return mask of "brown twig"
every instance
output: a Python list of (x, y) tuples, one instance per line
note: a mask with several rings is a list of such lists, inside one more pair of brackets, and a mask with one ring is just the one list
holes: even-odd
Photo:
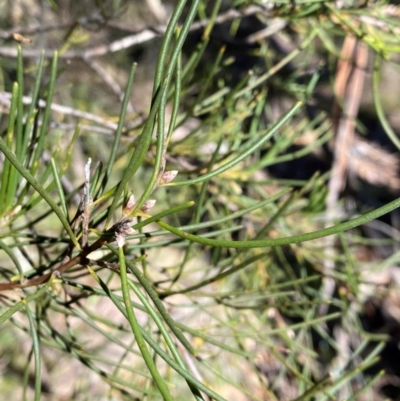
[(130, 226), (132, 223), (132, 219), (127, 218), (123, 218), (109, 229), (98, 239), (91, 245), (81, 250), (81, 252), (76, 256), (61, 264), (50, 272), (38, 277), (17, 282), (0, 283), (0, 292), (3, 291), (31, 287), (46, 283), (53, 275), (60, 276), (64, 272), (77, 265), (87, 265), (89, 260), (87, 258), (88, 255), (110, 242), (114, 241), (116, 235), (127, 235), (132, 233), (132, 230)]
[[(368, 49), (365, 45), (352, 36), (347, 36), (344, 42), (342, 52), (341, 58), (338, 63), (335, 84), (335, 93), (338, 98), (344, 100), (342, 109), (339, 104), (335, 102), (334, 109), (334, 126), (336, 126), (336, 134), (334, 146), (334, 158), (326, 203), (328, 217), (326, 225), (330, 225), (335, 218), (336, 213), (335, 208), (341, 192), (345, 185), (350, 153), (349, 152), (353, 144), (357, 117), (361, 99), (368, 58)], [(323, 300), (327, 301), (332, 297), (335, 287), (335, 281), (328, 273), (335, 268), (334, 255), (334, 237), (327, 237), (325, 241), (325, 256), (324, 267), (327, 273), (321, 290)], [(319, 314), (324, 316), (329, 305), (323, 301), (319, 309)]]
[(55, 30), (68, 29), (76, 25), (78, 25), (87, 28), (92, 24), (98, 24), (104, 25), (105, 21), (104, 19), (97, 17), (90, 18), (79, 18), (78, 20), (45, 24), (39, 24), (27, 27), (14, 27), (9, 30), (0, 30), (0, 38), (5, 39), (11, 39), (15, 33), (26, 35), (32, 35), (45, 32), (49, 32)]
[[(97, 115), (54, 103), (51, 104), (51, 110), (65, 115), (65, 114), (95, 122), (110, 129), (115, 130), (117, 129), (118, 124), (101, 117)], [(12, 95), (10, 92), (0, 92), (0, 103), (9, 107), (11, 103), (11, 99)], [(39, 99), (37, 106), (41, 108), (46, 108), (46, 100)], [(31, 97), (23, 96), (23, 104), (30, 104), (32, 101)]]
[[(75, 59), (77, 58), (86, 60), (95, 57), (97, 57), (127, 49), (136, 46), (141, 45), (163, 35), (168, 25), (162, 24), (155, 27), (148, 27), (140, 31), (117, 40), (110, 43), (97, 46), (83, 50), (75, 50), (67, 51), (59, 55), (59, 58), (68, 59)], [(236, 18), (249, 16), (257, 13), (268, 14), (267, 8), (256, 6), (251, 6), (243, 10), (230, 10), (216, 17), (215, 24), (219, 24)], [(18, 54), (18, 50), (13, 47), (3, 47), (0, 47), (0, 55), (4, 57), (16, 58)], [(38, 49), (24, 49), (23, 58), (37, 58), (41, 56), (42, 51)], [(190, 29), (191, 32), (204, 28), (209, 24), (210, 20), (207, 19), (193, 23)], [(41, 28), (37, 26), (30, 29), (32, 30), (20, 28), (17, 32), (26, 34), (29, 33), (43, 31), (45, 27)], [(11, 36), (15, 31), (7, 33), (3, 31), (0, 35), (4, 37)], [(53, 57), (52, 51), (45, 53), (45, 57), (49, 58)], [(58, 24), (62, 27), (72, 27), (72, 22), (64, 25)], [(47, 30), (57, 29), (57, 25), (51, 25)], [(111, 25), (109, 21), (106, 25)]]

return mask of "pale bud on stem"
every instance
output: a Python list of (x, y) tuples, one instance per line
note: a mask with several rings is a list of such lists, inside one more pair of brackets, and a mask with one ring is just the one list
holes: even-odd
[(145, 202), (141, 208), (141, 211), (145, 213), (147, 212), (155, 205), (156, 201), (157, 200), (150, 199)]
[(170, 182), (177, 176), (178, 172), (177, 170), (170, 170), (172, 171), (167, 171), (163, 173), (160, 179), (160, 185), (166, 184)]
[(123, 213), (124, 215), (128, 215), (133, 211), (135, 204), (136, 204), (134, 195), (130, 195), (127, 202), (126, 203), (123, 209)]

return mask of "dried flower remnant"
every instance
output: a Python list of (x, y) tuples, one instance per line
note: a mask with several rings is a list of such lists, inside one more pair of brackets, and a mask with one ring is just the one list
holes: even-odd
[(111, 227), (108, 231), (113, 233), (118, 246), (120, 248), (124, 246), (126, 238), (126, 236), (134, 233), (134, 229), (132, 229), (131, 224), (133, 223), (133, 219), (129, 218), (124, 218), (118, 222)]
[(118, 247), (121, 248), (124, 246), (125, 242), (125, 237), (124, 235), (120, 233), (116, 233), (116, 235), (115, 236)]
[(123, 218), (123, 219), (112, 226), (108, 231), (109, 232), (113, 232), (116, 238), (119, 235), (125, 235), (123, 236), (129, 235), (134, 233), (134, 231), (131, 226), (132, 222), (133, 224), (133, 219), (129, 218)]

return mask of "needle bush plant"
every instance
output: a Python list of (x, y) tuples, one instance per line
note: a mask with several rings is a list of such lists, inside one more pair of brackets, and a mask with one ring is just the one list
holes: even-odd
[[(282, 1), (266, 6), (256, 1), (235, 1), (226, 8), (222, 1), (178, 0), (161, 37), (148, 111), (139, 115), (129, 111), (137, 66), (132, 64), (116, 119), (77, 113), (61, 118), (55, 102), (65, 86), (63, 50), (41, 53), (36, 64), (28, 65), (20, 46), (16, 55), (15, 79), (4, 79), (4, 87), (11, 95), (1, 118), (0, 247), (0, 358), (2, 395), (38, 400), (72, 399), (77, 400), (346, 400), (377, 399), (374, 384), (384, 373), (371, 370), (387, 338), (365, 332), (360, 321), (365, 280), (355, 252), (362, 247), (374, 248), (376, 241), (363, 235), (359, 227), (399, 208), (400, 198), (373, 209), (361, 207), (330, 220), (325, 216), (330, 168), (305, 177), (296, 170), (290, 177), (271, 176), (272, 167), (297, 160), (296, 169), (307, 170), (307, 156), (316, 154), (334, 140), (334, 121), (328, 110), (315, 103), (321, 88), (331, 87), (330, 72), (334, 71), (344, 38), (351, 35), (365, 45), (375, 60), (375, 105), (378, 116), (395, 145), (398, 140), (386, 120), (379, 96), (379, 62), (391, 62), (399, 47), (397, 21), (388, 14), (385, 2), (348, 2)], [(249, 14), (263, 24), (280, 29), (271, 33), (292, 44), (285, 54), (264, 37), (254, 46), (231, 53), (224, 44), (215, 51), (214, 27), (227, 26), (233, 39)], [(258, 59), (250, 71), (234, 72), (242, 54)], [(324, 284), (327, 278), (334, 281), (336, 288), (327, 299)], [(328, 270), (323, 263), (331, 256), (336, 268)], [(348, 339), (345, 351), (336, 330)], [(194, 39), (192, 33), (196, 24), (201, 39)], [(113, 127), (111, 136), (100, 132)], [(122, 5), (112, 2), (114, 12)], [(328, 254), (330, 245), (337, 251)], [(95, 98), (90, 108), (96, 110)]]

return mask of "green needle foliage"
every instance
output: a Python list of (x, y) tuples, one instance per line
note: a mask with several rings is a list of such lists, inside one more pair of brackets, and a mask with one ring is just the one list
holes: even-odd
[[(119, 94), (121, 103), (108, 105), (114, 118), (106, 118), (101, 96), (91, 98), (90, 91), (97, 91), (94, 79), (82, 92), (68, 97), (76, 109), (65, 105), (61, 118), (56, 111), (78, 72), (64, 62), (69, 47), (89, 40), (84, 19), (72, 25), (52, 54), (41, 51), (33, 64), (18, 45), (14, 64), (2, 60), (3, 89), (10, 94), (8, 107), (1, 117), (0, 154), (0, 356), (5, 373), (0, 382), (3, 394), (23, 399), (50, 400), (66, 397), (76, 400), (340, 400), (377, 399), (376, 384), (385, 373), (373, 369), (388, 337), (364, 332), (361, 319), (367, 279), (359, 251), (395, 243), (395, 238), (367, 238), (360, 227), (394, 211), (400, 207), (400, 197), (373, 208), (360, 205), (332, 220), (326, 207), (330, 169), (306, 175), (308, 159), (323, 154), (335, 139), (336, 116), (331, 114), (335, 73), (344, 40), (350, 36), (366, 47), (371, 58), (371, 96), (374, 112), (390, 141), (399, 149), (399, 140), (385, 113), (386, 104), (380, 90), (382, 65), (395, 65), (400, 49), (398, 21), (386, 2), (255, 1), (176, 0), (166, 26), (148, 31), (160, 36), (148, 109), (137, 114), (130, 102), (140, 80), (140, 63), (124, 63), (125, 89)], [(100, 20), (88, 21), (104, 29), (122, 14), (129, 2), (95, 2)], [(240, 36), (241, 29), (250, 23), (263, 25), (262, 37)], [(398, 252), (367, 267), (370, 272), (398, 262)], [(224, 28), (234, 46), (214, 40)], [(287, 178), (272, 173), (287, 164), (292, 170)], [(84, 102), (92, 114), (77, 111)], [(334, 282), (334, 291), (327, 292), (325, 283)], [(255, 60), (250, 68), (238, 68), (250, 60)], [(115, 62), (124, 62), (127, 57), (116, 55)], [(345, 338), (346, 349), (338, 339)]]

